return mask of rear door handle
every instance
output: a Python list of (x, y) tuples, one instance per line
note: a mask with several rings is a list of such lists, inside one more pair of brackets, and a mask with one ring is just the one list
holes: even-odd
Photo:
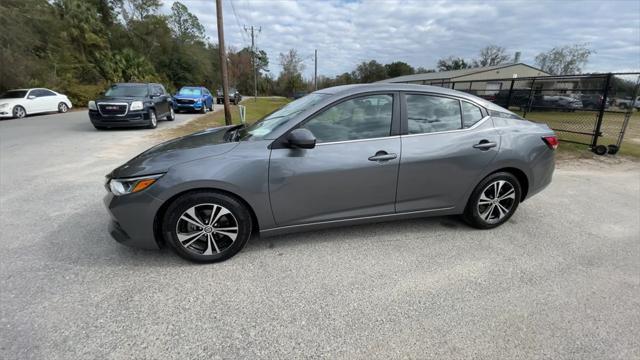
[(396, 158), (397, 158), (397, 154), (392, 153), (390, 154), (385, 151), (378, 151), (375, 155), (368, 158), (369, 161), (377, 161), (379, 162), (392, 160)]
[(473, 149), (474, 148), (482, 150), (488, 150), (497, 146), (497, 143), (488, 141), (489, 140), (482, 140), (477, 144), (473, 145)]

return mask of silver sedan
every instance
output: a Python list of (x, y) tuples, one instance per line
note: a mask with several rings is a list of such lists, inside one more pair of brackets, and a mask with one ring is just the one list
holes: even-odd
[(431, 86), (392, 84), (371, 84), (342, 86), (316, 91), (291, 103), (250, 126), (229, 126), (210, 129), (154, 146), (107, 175), (105, 203), (112, 217), (110, 233), (118, 242), (151, 249), (169, 244), (179, 255), (194, 261), (213, 262), (228, 259), (240, 251), (252, 234), (267, 236), (328, 227), (419, 217), (459, 214), (473, 227), (486, 230), (501, 225), (513, 215), (521, 202), (545, 188), (551, 181), (554, 168), (554, 151), (558, 144), (557, 136), (545, 125), (530, 122), (501, 107), (466, 93)]

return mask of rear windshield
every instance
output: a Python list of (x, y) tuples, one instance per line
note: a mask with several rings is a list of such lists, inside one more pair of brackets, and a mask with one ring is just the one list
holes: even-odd
[(8, 91), (0, 95), (0, 98), (4, 99), (17, 98), (23, 98), (26, 96), (27, 92), (26, 90), (11, 90), (13, 91)]
[(105, 92), (105, 96), (114, 97), (139, 97), (148, 95), (148, 86), (145, 84), (141, 84), (139, 85), (114, 85)]
[(202, 94), (201, 90), (200, 88), (184, 87), (180, 89), (181, 90), (177, 93), (180, 95), (194, 95), (198, 96)]

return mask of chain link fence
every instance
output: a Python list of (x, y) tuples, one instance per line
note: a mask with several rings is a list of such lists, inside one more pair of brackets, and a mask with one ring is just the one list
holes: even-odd
[(610, 73), (602, 74), (555, 76), (473, 81), (439, 82), (429, 84), (449, 88), (474, 94), (511, 110), (530, 120), (547, 124), (558, 133), (561, 140), (586, 145), (599, 154), (609, 153), (614, 155), (620, 148), (628, 130), (628, 141), (640, 143), (640, 92), (640, 73)]

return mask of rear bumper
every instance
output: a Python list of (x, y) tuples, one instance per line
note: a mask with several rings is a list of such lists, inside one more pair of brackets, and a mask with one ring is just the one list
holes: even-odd
[(124, 116), (105, 116), (94, 110), (89, 110), (89, 117), (91, 122), (94, 126), (113, 127), (134, 127), (147, 126), (149, 122), (149, 116), (148, 112), (144, 110), (140, 111), (130, 111)]
[(162, 204), (158, 199), (143, 193), (120, 196), (115, 196), (109, 192), (103, 200), (111, 218), (108, 230), (110, 234), (117, 242), (134, 247), (148, 249), (158, 249), (159, 245), (154, 232), (155, 215)]

